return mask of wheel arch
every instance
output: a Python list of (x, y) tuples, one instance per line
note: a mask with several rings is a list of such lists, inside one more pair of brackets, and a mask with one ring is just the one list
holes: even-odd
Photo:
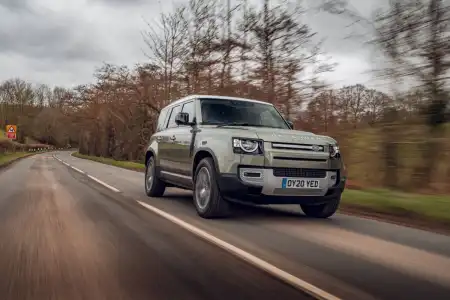
[(197, 149), (193, 156), (192, 169), (192, 178), (194, 179), (196, 169), (201, 160), (207, 157), (211, 157), (213, 161), (216, 173), (217, 173), (221, 172), (218, 166), (218, 161), (216, 156), (212, 150), (208, 148), (200, 148), (198, 149)]
[(149, 160), (152, 156), (155, 157), (155, 153), (152, 149), (148, 149), (145, 156), (145, 165), (146, 167)]

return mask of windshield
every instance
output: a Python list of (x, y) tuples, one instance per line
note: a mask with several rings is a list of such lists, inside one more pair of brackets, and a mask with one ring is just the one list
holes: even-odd
[(248, 101), (221, 99), (201, 99), (202, 125), (233, 125), (267, 127), (273, 128), (290, 129), (285, 121), (276, 109), (271, 105)]

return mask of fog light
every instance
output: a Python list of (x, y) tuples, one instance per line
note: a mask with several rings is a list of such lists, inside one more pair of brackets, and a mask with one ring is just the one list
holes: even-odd
[(245, 172), (243, 173), (244, 177), (259, 178), (261, 177), (261, 173), (253, 172)]

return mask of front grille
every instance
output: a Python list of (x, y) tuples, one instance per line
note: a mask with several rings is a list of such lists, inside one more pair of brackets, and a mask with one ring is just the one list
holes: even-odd
[(324, 178), (326, 177), (326, 173), (327, 171), (323, 169), (315, 169), (295, 168), (274, 168), (273, 171), (273, 175), (276, 177), (295, 177), (316, 178)]
[(282, 160), (300, 161), (304, 161), (319, 162), (325, 162), (328, 160), (324, 159), (307, 158), (297, 157), (288, 157), (274, 156), (273, 159)]
[(275, 149), (294, 150), (308, 151), (317, 152), (323, 152), (325, 151), (325, 147), (321, 145), (307, 144), (301, 144), (281, 143), (277, 143), (273, 142), (272, 144), (272, 148)]

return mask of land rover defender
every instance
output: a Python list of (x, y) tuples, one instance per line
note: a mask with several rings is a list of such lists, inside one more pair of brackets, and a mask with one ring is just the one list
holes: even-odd
[(265, 102), (240, 98), (217, 96), (194, 95), (177, 100), (161, 110), (157, 123), (156, 133), (151, 137), (146, 154), (145, 192), (150, 197), (162, 197), (167, 187), (176, 187), (192, 190), (194, 204), (198, 214), (204, 218), (222, 217), (229, 214), (230, 201), (247, 202), (255, 204), (299, 204), (303, 212), (308, 216), (318, 218), (327, 218), (333, 215), (338, 208), (345, 185), (344, 166), (338, 144), (333, 138), (294, 129), (292, 122), (285, 120), (273, 105)]

